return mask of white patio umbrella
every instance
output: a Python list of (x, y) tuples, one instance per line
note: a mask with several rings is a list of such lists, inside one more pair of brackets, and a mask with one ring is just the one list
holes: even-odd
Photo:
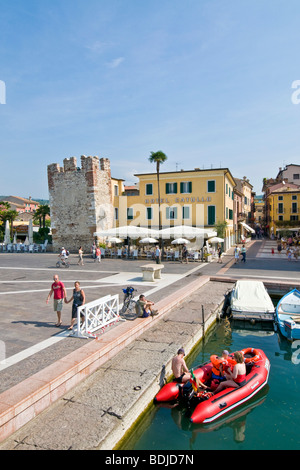
[(33, 244), (33, 225), (32, 218), (29, 222), (28, 232), (29, 244)]
[(110, 243), (113, 243), (118, 244), (123, 242), (123, 240), (117, 237), (109, 237), (107, 241)]
[(17, 236), (16, 231), (14, 234), (13, 243), (16, 244), (17, 244)]
[(202, 237), (206, 238), (215, 236), (217, 233), (209, 229), (209, 230), (202, 228), (195, 227), (184, 225), (179, 225), (181, 226), (176, 226), (163, 229), (158, 232), (162, 238), (174, 238), (172, 237), (178, 238), (182, 237), (183, 238), (198, 238)]
[(29, 240), (27, 235), (24, 243), (25, 246), (28, 246), (29, 244)]
[(147, 237), (142, 239), (138, 242), (142, 244), (147, 244), (158, 243), (158, 240), (155, 239), (150, 237)]
[(224, 242), (224, 239), (219, 237), (215, 237), (211, 238), (207, 241), (210, 243), (220, 243)]
[(11, 240), (10, 237), (10, 229), (9, 222), (10, 221), (6, 220), (5, 231), (4, 243), (7, 245), (8, 243), (9, 245)]
[(174, 240), (170, 243), (173, 244), (188, 244), (191, 242), (188, 240), (183, 238), (179, 238)]
[(146, 227), (140, 227), (134, 226), (128, 225), (130, 226), (123, 226), (100, 231), (94, 233), (94, 236), (103, 237), (116, 237), (125, 238), (129, 237), (130, 238), (135, 239), (143, 237), (158, 237), (158, 231), (150, 229)]

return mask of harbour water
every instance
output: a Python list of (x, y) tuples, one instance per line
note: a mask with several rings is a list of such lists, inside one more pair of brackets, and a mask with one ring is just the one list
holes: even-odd
[(191, 357), (187, 359), (188, 368), (195, 367), (209, 360), (211, 354), (220, 354), (224, 348), (231, 352), (248, 347), (263, 349), (270, 361), (271, 367), (268, 385), (249, 401), (219, 420), (208, 425), (197, 425), (190, 423), (184, 409), (153, 406), (123, 445), (122, 449), (141, 450), (252, 450), (298, 450), (300, 446), (300, 425), (299, 414), (300, 392), (300, 341), (295, 341), (292, 345), (277, 333), (272, 331), (239, 329), (230, 325), (229, 321), (224, 321), (213, 328)]

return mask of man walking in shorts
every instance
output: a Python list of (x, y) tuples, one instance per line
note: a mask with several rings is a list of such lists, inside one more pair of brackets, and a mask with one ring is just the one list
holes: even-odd
[(59, 276), (54, 274), (53, 279), (54, 281), (52, 285), (51, 284), (51, 289), (48, 295), (46, 302), (48, 304), (53, 293), (54, 295), (54, 309), (57, 313), (57, 322), (55, 326), (61, 326), (62, 322), (61, 317), (61, 313), (64, 300), (66, 303), (67, 299), (67, 295), (66, 290), (64, 284), (60, 281), (59, 280)]

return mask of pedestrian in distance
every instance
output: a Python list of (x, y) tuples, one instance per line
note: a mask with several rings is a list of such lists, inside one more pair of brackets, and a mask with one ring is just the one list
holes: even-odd
[(187, 244), (184, 244), (182, 250), (182, 262), (181, 260), (182, 264), (184, 261), (187, 265), (188, 263), (188, 251), (186, 245)]
[(53, 277), (53, 283), (52, 283), (50, 291), (46, 300), (47, 305), (53, 293), (54, 301), (54, 311), (56, 311), (57, 315), (57, 322), (55, 326), (61, 326), (62, 324), (61, 314), (63, 306), (63, 302), (68, 300), (67, 299), (67, 295), (65, 287), (63, 283), (59, 280), (59, 277), (56, 273)]
[(96, 244), (94, 240), (92, 247), (91, 246), (92, 256), (94, 260), (96, 257)]
[[(71, 324), (68, 330), (72, 330), (74, 325), (77, 318), (77, 308), (85, 304), (85, 295), (84, 291), (80, 288), (80, 282), (76, 281), (74, 284), (73, 294), (71, 298), (67, 301), (66, 299), (66, 303), (71, 303), (69, 302), (73, 301), (72, 307), (72, 311)], [(83, 322), (85, 317), (82, 313), (81, 316), (81, 322)]]
[(238, 264), (239, 259), (240, 249), (237, 244), (234, 250), (235, 265), (237, 262)]
[(240, 261), (243, 261), (245, 264), (246, 260), (246, 249), (244, 243), (241, 249), (242, 260)]
[(84, 265), (83, 260), (83, 250), (81, 246), (80, 245), (78, 253), (79, 257), (78, 265)]
[(219, 245), (217, 250), (218, 256), (218, 263), (222, 263), (222, 249), (220, 245)]
[(156, 246), (155, 253), (156, 264), (160, 264), (161, 262), (161, 251), (159, 247), (160, 246)]
[(100, 264), (101, 262), (101, 251), (100, 247), (97, 247), (96, 250), (96, 256), (94, 260), (95, 263), (96, 261), (97, 260)]

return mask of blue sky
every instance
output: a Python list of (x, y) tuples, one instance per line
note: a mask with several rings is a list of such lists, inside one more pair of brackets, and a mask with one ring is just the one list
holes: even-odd
[(136, 181), (132, 174), (156, 170), (148, 161), (151, 151), (163, 150), (169, 159), (162, 167), (162, 171), (181, 169), (228, 167), (235, 177), (247, 176), (257, 193), (261, 193), (262, 177), (275, 177), (280, 166), (300, 162), (300, 105), (292, 103), (292, 83), (300, 78), (299, 47), (299, 2), (295, 0), (284, 1), (272, 0), (64, 0), (0, 0), (0, 79), (6, 86), (6, 104), (0, 104), (0, 155), (1, 159), (0, 194), (48, 198), (47, 165), (56, 162), (62, 165), (63, 159), (74, 156), (91, 155), (111, 158), (112, 176), (125, 179), (128, 183)]

